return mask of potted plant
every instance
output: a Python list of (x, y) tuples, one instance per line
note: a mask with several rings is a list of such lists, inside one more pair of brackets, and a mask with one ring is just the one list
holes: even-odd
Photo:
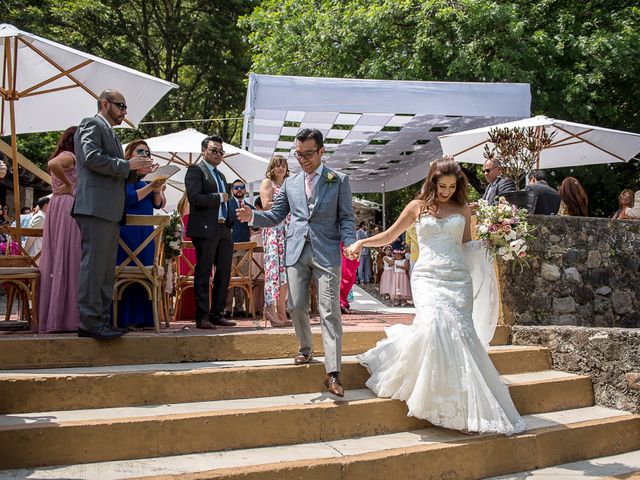
[[(516, 127), (512, 128), (491, 128), (488, 133), (490, 144), (485, 144), (483, 156), (488, 160), (497, 160), (500, 164), (504, 175), (513, 180), (517, 188), (520, 188), (527, 173), (539, 165), (540, 153), (552, 143), (556, 132), (549, 133), (542, 127)], [(536, 194), (531, 191), (520, 190), (504, 196), (507, 200), (519, 207), (525, 208), (531, 213), (535, 210)]]

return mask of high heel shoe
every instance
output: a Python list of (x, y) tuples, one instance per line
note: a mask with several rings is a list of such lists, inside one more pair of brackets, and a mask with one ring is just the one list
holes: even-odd
[(282, 327), (286, 324), (280, 320), (278, 315), (276, 309), (275, 305), (265, 305), (263, 310), (263, 314), (266, 321), (270, 323), (272, 327)]

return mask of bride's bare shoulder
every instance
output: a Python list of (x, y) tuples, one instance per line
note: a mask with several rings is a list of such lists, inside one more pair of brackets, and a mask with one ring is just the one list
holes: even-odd
[(407, 204), (406, 209), (413, 217), (413, 218), (417, 218), (426, 211), (426, 207), (423, 201), (416, 199), (414, 199)]

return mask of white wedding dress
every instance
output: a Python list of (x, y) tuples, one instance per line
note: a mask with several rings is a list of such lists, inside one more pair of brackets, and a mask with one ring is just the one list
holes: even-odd
[[(358, 356), (358, 360), (369, 369), (371, 375), (366, 385), (379, 396), (407, 401), (409, 415), (428, 420), (432, 424), (452, 429), (485, 433), (494, 432), (509, 435), (523, 431), (525, 426), (511, 399), (507, 388), (502, 382), (485, 349), (495, 328), (493, 317), (497, 318), (495, 286), (487, 279), (494, 274), (486, 270), (473, 278), (484, 283), (485, 294), (476, 299), (484, 303), (482, 315), (477, 315), (476, 323), (484, 321), (484, 325), (478, 325), (483, 341), (477, 335), (472, 312), (474, 305), (474, 289), (477, 297), (480, 285), (473, 285), (468, 263), (475, 256), (474, 262), (489, 265), (477, 242), (461, 243), (466, 219), (461, 215), (455, 214), (442, 220), (429, 215), (422, 215), (416, 222), (420, 254), (412, 272), (411, 284), (416, 313), (413, 325), (396, 324), (386, 329), (387, 338), (382, 340), (372, 349)], [(492, 291), (489, 301), (485, 297), (487, 291)]]

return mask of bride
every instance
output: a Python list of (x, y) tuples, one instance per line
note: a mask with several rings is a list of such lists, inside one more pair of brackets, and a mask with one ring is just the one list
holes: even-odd
[(379, 396), (406, 401), (410, 415), (427, 420), (434, 425), (467, 432), (498, 433), (509, 435), (523, 431), (525, 426), (474, 328), (472, 279), (467, 264), (468, 251), (478, 247), (477, 242), (470, 242), (470, 213), (466, 196), (469, 182), (454, 159), (446, 158), (432, 162), (421, 193), (407, 205), (396, 222), (385, 232), (356, 242), (345, 249), (346, 256), (357, 256), (362, 247), (377, 247), (391, 243), (415, 221), (419, 243), (419, 257), (413, 269), (411, 284), (416, 313), (413, 325), (396, 324), (386, 330), (387, 338), (380, 341), (377, 346), (357, 358), (371, 373), (367, 386)]

